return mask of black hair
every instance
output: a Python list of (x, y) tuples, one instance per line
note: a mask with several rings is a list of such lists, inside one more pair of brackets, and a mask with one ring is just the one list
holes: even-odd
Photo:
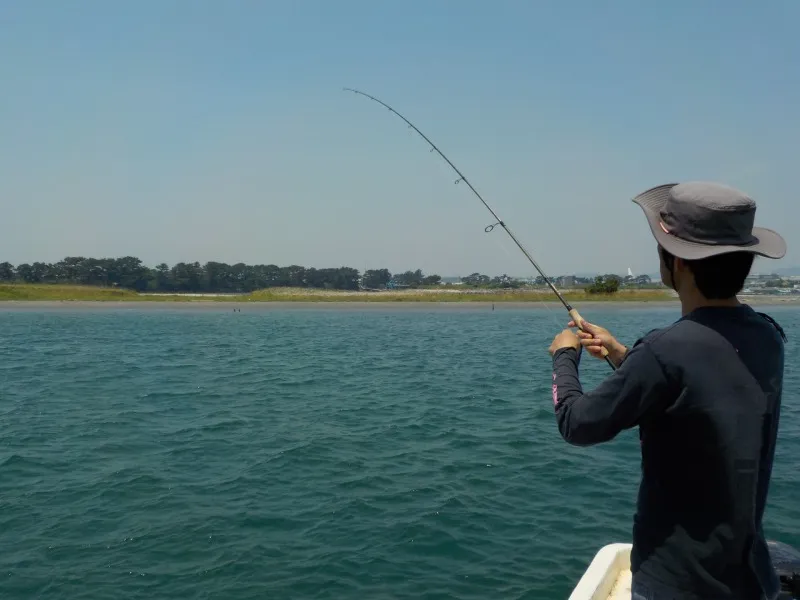
[[(723, 300), (733, 298), (743, 289), (745, 281), (750, 272), (754, 259), (754, 253), (738, 251), (696, 260), (683, 260), (693, 274), (697, 288), (706, 299), (713, 300)], [(672, 278), (675, 257), (662, 247), (658, 248)]]

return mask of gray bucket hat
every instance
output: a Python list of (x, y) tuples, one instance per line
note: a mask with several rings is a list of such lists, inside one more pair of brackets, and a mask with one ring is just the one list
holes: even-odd
[(714, 182), (687, 182), (678, 184), (666, 184), (649, 189), (632, 199), (644, 212), (656, 241), (674, 256), (688, 260), (695, 260), (732, 252), (743, 251), (774, 259), (782, 258), (786, 252), (786, 242), (776, 231), (754, 226), (756, 207), (755, 201), (739, 190)]

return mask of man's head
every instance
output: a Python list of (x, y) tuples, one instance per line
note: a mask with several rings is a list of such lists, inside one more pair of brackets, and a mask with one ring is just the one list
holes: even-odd
[(754, 226), (756, 203), (748, 196), (733, 188), (712, 182), (689, 182), (681, 184), (668, 184), (649, 189), (632, 200), (642, 208), (658, 244), (661, 266), (662, 281), (681, 295), (698, 293), (707, 300), (726, 300), (734, 297), (742, 288), (756, 255), (776, 259), (785, 256), (786, 244), (782, 237), (772, 230)]
[(679, 292), (694, 293), (695, 289), (705, 300), (727, 300), (733, 298), (743, 289), (746, 278), (749, 274), (754, 260), (754, 254), (747, 252), (737, 252), (722, 254), (699, 260), (687, 260), (676, 257), (662, 247), (658, 246), (661, 280), (667, 286)]

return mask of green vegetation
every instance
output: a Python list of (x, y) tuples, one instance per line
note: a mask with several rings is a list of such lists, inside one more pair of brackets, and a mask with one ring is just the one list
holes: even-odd
[(788, 279), (783, 279), (779, 277), (775, 277), (764, 282), (764, 287), (771, 288), (787, 288), (792, 287), (793, 283)]
[[(272, 264), (263, 265), (229, 264), (219, 262), (191, 263), (180, 262), (171, 267), (163, 263), (149, 269), (140, 259), (129, 256), (120, 258), (102, 258), (68, 257), (56, 263), (37, 262), (15, 266), (8, 262), (0, 262), (0, 283), (59, 284), (87, 285), (108, 288), (120, 288), (143, 292), (219, 293), (247, 293), (268, 288), (281, 288), (285, 287), (336, 290), (384, 290), (442, 288), (442, 277), (435, 274), (426, 275), (419, 269), (392, 274), (387, 268), (368, 270), (362, 274), (351, 266), (317, 269), (294, 265), (282, 267)], [(491, 290), (513, 290), (531, 287), (529, 282), (513, 278), (505, 274), (493, 277), (476, 272), (461, 279), (458, 283), (460, 289)], [(616, 275), (602, 275), (602, 281), (617, 280), (622, 287), (642, 288), (652, 286), (648, 275), (622, 278)], [(563, 276), (554, 278), (555, 285), (565, 289), (580, 288), (592, 282), (588, 279), (572, 276)], [(540, 277), (532, 282), (538, 286), (544, 286), (544, 280)]]
[[(426, 275), (419, 269), (392, 274), (388, 269), (367, 270), (362, 274), (354, 268), (344, 267), (316, 269), (298, 266), (227, 264), (222, 262), (162, 264), (150, 269), (137, 258), (101, 258), (68, 257), (56, 263), (37, 263), (15, 265), (0, 261), (0, 300), (11, 301), (37, 300), (50, 301), (235, 301), (346, 302), (350, 301), (383, 302), (527, 302), (553, 299), (542, 278), (527, 282), (504, 275), (493, 277), (475, 272), (457, 282), (444, 283), (439, 275)], [(554, 282), (570, 300), (599, 300), (646, 301), (672, 298), (663, 288), (653, 290), (648, 276), (622, 278), (616, 275), (603, 275), (594, 280), (571, 276), (556, 277)]]
[(103, 288), (88, 286), (40, 284), (0, 284), (0, 301), (65, 301), (70, 300), (93, 301), (124, 301), (141, 299), (141, 295), (133, 291), (123, 289)]
[(162, 263), (151, 269), (144, 265), (140, 259), (134, 257), (104, 258), (68, 257), (56, 263), (44, 263), (22, 264), (15, 267), (7, 262), (0, 263), (0, 282), (71, 284), (122, 288), (144, 292), (244, 293), (264, 288), (286, 286), (331, 289), (358, 289), (360, 276), (358, 270), (346, 267), (322, 269), (306, 268), (299, 266), (279, 267), (275, 265), (247, 265), (240, 263), (233, 265), (218, 262), (198, 263), (179, 263), (171, 267)]
[(608, 275), (604, 276), (598, 276), (593, 283), (585, 288), (586, 293), (591, 295), (602, 294), (614, 294), (619, 291), (621, 282), (620, 278), (614, 275)]

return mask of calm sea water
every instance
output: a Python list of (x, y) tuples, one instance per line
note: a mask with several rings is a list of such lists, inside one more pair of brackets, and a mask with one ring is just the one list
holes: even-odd
[[(0, 308), (0, 595), (3, 599), (244, 598), (566, 598), (599, 546), (629, 539), (639, 467), (637, 431), (627, 431), (611, 443), (590, 448), (573, 448), (561, 440), (553, 417), (548, 346), (564, 315), (540, 309), (468, 308), (279, 309), (244, 307), (240, 313), (226, 309), (76, 309)], [(768, 537), (800, 545), (800, 355), (798, 348), (800, 309), (767, 309), (786, 329), (789, 337), (782, 429), (767, 516)], [(591, 307), (584, 316), (609, 327), (625, 340), (675, 319), (675, 309), (621, 309)], [(590, 387), (608, 372), (605, 364), (585, 356), (583, 378)]]

